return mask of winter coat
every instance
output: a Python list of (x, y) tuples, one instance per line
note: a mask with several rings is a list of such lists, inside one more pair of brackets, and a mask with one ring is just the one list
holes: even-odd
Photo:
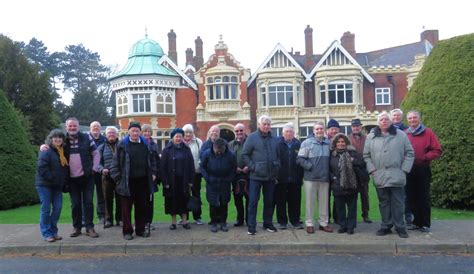
[(301, 145), (300, 141), (295, 138), (289, 143), (286, 142), (282, 136), (279, 140), (280, 160), (281, 166), (279, 170), (278, 181), (280, 183), (285, 183), (302, 184), (303, 172), (304, 174), (303, 168), (296, 163), (297, 156)]
[(177, 197), (175, 182), (175, 157), (177, 153), (183, 153), (185, 156), (184, 162), (182, 163), (184, 167), (182, 185), (183, 193), (185, 197), (189, 197), (189, 186), (193, 184), (195, 171), (194, 164), (194, 160), (191, 151), (189, 147), (183, 143), (179, 148), (174, 145), (171, 140), (162, 151), (160, 168), (163, 186), (163, 196), (170, 197)]
[(102, 173), (103, 168), (104, 169), (109, 169), (109, 173), (112, 166), (113, 160), (113, 158), (117, 151), (117, 145), (119, 141), (117, 139), (116, 143), (111, 144), (108, 141), (98, 147), (98, 150), (101, 157), (100, 158), (100, 163), (98, 169), (99, 173)]
[(334, 196), (343, 196), (356, 194), (363, 183), (369, 181), (369, 176), (366, 169), (366, 165), (361, 154), (357, 153), (356, 149), (352, 146), (347, 146), (346, 150), (352, 158), (352, 166), (356, 176), (357, 184), (357, 188), (343, 188), (340, 184), (340, 174), (341, 170), (339, 166), (340, 153), (337, 152), (334, 145), (331, 146), (330, 167), (330, 186)]
[(235, 157), (226, 146), (225, 152), (219, 155), (216, 155), (213, 149), (208, 149), (203, 153), (201, 165), (201, 172), (206, 181), (206, 198), (210, 205), (216, 206), (220, 206), (220, 201), (226, 205), (230, 200), (231, 184), (235, 176), (237, 166)]
[[(39, 154), (37, 164), (37, 170), (35, 180), (35, 186), (45, 186), (60, 189), (68, 182), (69, 178), (69, 166), (61, 167), (60, 157), (55, 147), (51, 145), (51, 148), (45, 151), (40, 151)], [(65, 154), (66, 159), (69, 157)]]
[(415, 156), (415, 165), (430, 165), (432, 160), (436, 159), (442, 155), (442, 149), (437, 137), (431, 129), (427, 128), (421, 123), (420, 126), (412, 132), (412, 129), (407, 129), (406, 132), (408, 138), (414, 150)]
[[(130, 158), (129, 149), (130, 137), (126, 136), (117, 146), (117, 152), (113, 159), (112, 167), (110, 173), (112, 178), (117, 184), (115, 189), (117, 193), (123, 196), (131, 196), (130, 191), (129, 185), (130, 167)], [(155, 167), (155, 161), (153, 157), (152, 151), (148, 148), (148, 144), (146, 140), (140, 135), (140, 142), (147, 147), (148, 154), (147, 157), (147, 167), (146, 167), (148, 186), (151, 194), (153, 190), (153, 180), (152, 176), (155, 175), (156, 170)]]
[(199, 138), (193, 137), (193, 139), (187, 144), (188, 146), (191, 150), (193, 157), (194, 161), (195, 171), (197, 173), (201, 173), (200, 170), (200, 156), (201, 148), (203, 147), (203, 143)]
[[(97, 147), (92, 137), (88, 134), (79, 132), (77, 135), (78, 141), (78, 148), (81, 161), (82, 169), (86, 177), (90, 176), (93, 172), (93, 168), (98, 168), (98, 162), (100, 161), (100, 157), (98, 154)], [(70, 155), (71, 151), (69, 139), (69, 134), (66, 139), (65, 154)], [(95, 158), (93, 157), (97, 157), (96, 160), (97, 167), (94, 167), (94, 162)]]
[(308, 181), (329, 182), (329, 172), (330, 142), (327, 138), (323, 137), (323, 140), (319, 140), (313, 136), (303, 141), (303, 142), (298, 153), (297, 164), (301, 166), (304, 170), (304, 180)]
[(277, 179), (278, 173), (280, 166), (278, 143), (278, 139), (272, 136), (270, 131), (265, 138), (261, 133), (258, 129), (250, 134), (244, 144), (242, 155), (245, 164), (249, 167), (250, 173), (250, 179), (254, 180), (267, 181)]
[(412, 166), (414, 161), (414, 152), (408, 138), (404, 132), (391, 125), (388, 131), (389, 135), (383, 135), (379, 127), (377, 127), (368, 135), (365, 143), (363, 156), (367, 166), (367, 170), (369, 174), (373, 172), (374, 183), (376, 188), (393, 187), (403, 187), (406, 183), (406, 174), (410, 172)]

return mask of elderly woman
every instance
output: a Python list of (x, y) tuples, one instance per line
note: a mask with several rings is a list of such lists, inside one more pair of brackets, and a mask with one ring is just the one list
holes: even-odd
[(409, 140), (404, 132), (396, 128), (392, 123), (390, 115), (383, 111), (377, 118), (378, 126), (367, 136), (364, 148), (363, 157), (367, 164), (367, 170), (373, 177), (378, 197), (380, 213), (382, 218), (381, 228), (375, 233), (379, 236), (383, 236), (391, 233), (391, 228), (394, 226), (400, 238), (407, 238), (408, 236), (403, 216), (404, 212), (404, 200), (405, 198), (404, 187), (406, 183), (406, 174), (410, 172), (414, 161), (414, 152)]
[(181, 128), (175, 128), (171, 133), (171, 137), (172, 141), (168, 143), (162, 153), (161, 163), (160, 167), (163, 184), (163, 194), (165, 198), (165, 214), (168, 214), (172, 216), (172, 223), (169, 227), (171, 231), (176, 229), (176, 215), (181, 215), (183, 223), (183, 228), (187, 229), (191, 228), (188, 222), (188, 212), (187, 205), (190, 195), (190, 188), (193, 184), (193, 180), (195, 171), (193, 156), (189, 147), (185, 145), (183, 140), (184, 132)]
[(227, 224), (226, 224), (228, 208), (228, 203), (230, 200), (231, 184), (235, 174), (237, 166), (236, 159), (227, 147), (227, 142), (221, 138), (215, 140), (212, 149), (205, 150), (202, 157), (201, 167), (202, 173), (206, 181), (206, 197), (210, 205), (211, 231), (215, 234), (218, 230), (217, 224), (220, 224), (220, 230), (224, 232), (228, 232)]
[[(113, 217), (115, 217), (116, 224), (118, 227), (121, 223), (121, 207), (120, 198), (118, 194), (115, 190), (116, 186), (116, 182), (111, 178), (110, 171), (112, 167), (113, 157), (117, 154), (118, 134), (118, 129), (113, 126), (108, 126), (105, 131), (106, 133), (106, 142), (98, 147), (98, 150), (101, 156), (100, 164), (98, 169), (100, 174), (102, 174), (102, 191), (104, 195), (105, 205), (105, 217), (104, 230), (113, 226)], [(115, 216), (113, 213), (114, 196), (115, 198)]]
[(336, 215), (338, 219), (336, 220), (340, 227), (337, 233), (344, 233), (353, 234), (356, 226), (357, 212), (357, 199), (358, 187), (364, 180), (368, 181), (368, 175), (366, 169), (366, 165), (362, 157), (351, 144), (349, 138), (342, 133), (338, 133), (333, 139), (331, 143), (330, 170), (330, 186), (334, 196)]
[[(186, 145), (190, 148), (193, 156), (195, 169), (195, 173), (193, 181), (193, 185), (191, 190), (192, 196), (201, 201), (201, 181), (202, 177), (200, 169), (200, 150), (203, 146), (203, 142), (199, 138), (195, 137), (193, 126), (191, 124), (187, 124), (183, 126), (184, 136), (184, 141)], [(201, 218), (202, 211), (200, 204), (196, 210), (192, 212), (193, 214), (194, 223), (200, 225), (204, 224)]]
[(44, 240), (51, 243), (63, 239), (58, 234), (58, 229), (57, 224), (60, 217), (62, 206), (62, 191), (63, 187), (67, 182), (69, 173), (68, 158), (64, 148), (65, 144), (65, 135), (60, 129), (53, 129), (47, 137), (45, 143), (50, 149), (40, 152), (38, 157), (37, 170), (35, 181), (35, 187), (41, 202), (40, 215), (40, 228), (41, 234)]
[(152, 186), (152, 191), (148, 200), (147, 208), (147, 212), (145, 218), (146, 226), (148, 230), (154, 230), (152, 224), (154, 209), (154, 193), (158, 191), (158, 185), (160, 181), (160, 159), (158, 146), (156, 142), (155, 143), (152, 137), (153, 133), (151, 126), (145, 123), (142, 127), (142, 134), (148, 144), (148, 147), (151, 153), (155, 163), (155, 179)]

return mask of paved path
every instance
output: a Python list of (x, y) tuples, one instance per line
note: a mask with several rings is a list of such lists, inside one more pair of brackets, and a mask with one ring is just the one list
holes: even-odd
[(120, 227), (115, 227), (104, 230), (100, 225), (95, 227), (100, 236), (96, 240), (83, 235), (76, 238), (70, 238), (69, 234), (72, 230), (71, 225), (63, 224), (58, 227), (63, 240), (52, 243), (47, 243), (41, 239), (38, 225), (0, 225), (0, 255), (17, 254), (31, 255), (48, 254), (89, 254), (93, 253), (128, 254), (208, 255), (219, 254), (245, 255), (250, 254), (290, 255), (333, 254), (349, 253), (354, 254), (427, 254), (431, 253), (446, 254), (474, 254), (474, 221), (433, 221), (432, 233), (423, 233), (410, 230), (408, 239), (400, 239), (396, 233), (381, 237), (374, 234), (379, 227), (377, 223), (369, 224), (359, 223), (354, 235), (331, 233), (327, 233), (319, 231), (311, 235), (302, 230), (280, 230), (276, 233), (269, 233), (260, 228), (255, 236), (247, 235), (245, 227), (235, 228), (231, 226), (229, 232), (210, 233), (208, 225), (192, 225), (191, 230), (184, 230), (180, 225), (174, 232), (168, 229), (169, 224), (155, 224), (156, 230), (152, 231), (150, 238), (135, 238), (130, 241), (123, 240)]

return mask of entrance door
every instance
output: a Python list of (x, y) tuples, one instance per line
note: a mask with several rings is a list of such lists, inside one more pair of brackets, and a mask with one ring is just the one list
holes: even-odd
[(220, 132), (220, 137), (224, 139), (228, 142), (229, 142), (235, 139), (235, 135), (233, 131), (226, 129), (221, 129)]

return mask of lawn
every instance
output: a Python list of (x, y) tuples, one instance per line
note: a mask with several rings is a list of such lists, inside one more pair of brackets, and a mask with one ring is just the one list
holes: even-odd
[[(39, 222), (39, 205), (31, 205), (9, 210), (0, 211), (0, 224), (34, 224)], [(432, 220), (446, 220), (453, 219), (474, 220), (474, 211), (454, 210), (436, 208), (432, 208)], [(164, 199), (161, 191), (155, 194), (155, 209), (154, 222), (170, 222), (171, 217), (164, 214)], [(378, 208), (378, 202), (375, 189), (371, 183), (369, 189), (370, 205), (371, 209), (369, 212), (370, 218), (374, 220), (380, 220), (380, 216)], [(65, 194), (63, 202), (63, 209), (61, 214), (60, 223), (72, 223), (71, 215), (69, 195)], [(201, 195), (203, 202), (203, 213), (202, 217), (205, 221), (209, 221), (209, 213), (208, 204), (205, 198), (205, 184), (203, 180)], [(233, 223), (236, 218), (236, 212), (233, 203), (233, 199), (229, 204), (229, 211), (228, 222)], [(257, 218), (261, 222), (262, 210), (262, 198), (260, 199)], [(303, 200), (301, 204), (302, 219), (304, 219), (304, 192), (303, 194)], [(359, 222), (361, 218), (360, 215), (360, 202), (359, 200), (358, 214)], [(317, 210), (315, 210), (315, 214), (317, 214)]]

